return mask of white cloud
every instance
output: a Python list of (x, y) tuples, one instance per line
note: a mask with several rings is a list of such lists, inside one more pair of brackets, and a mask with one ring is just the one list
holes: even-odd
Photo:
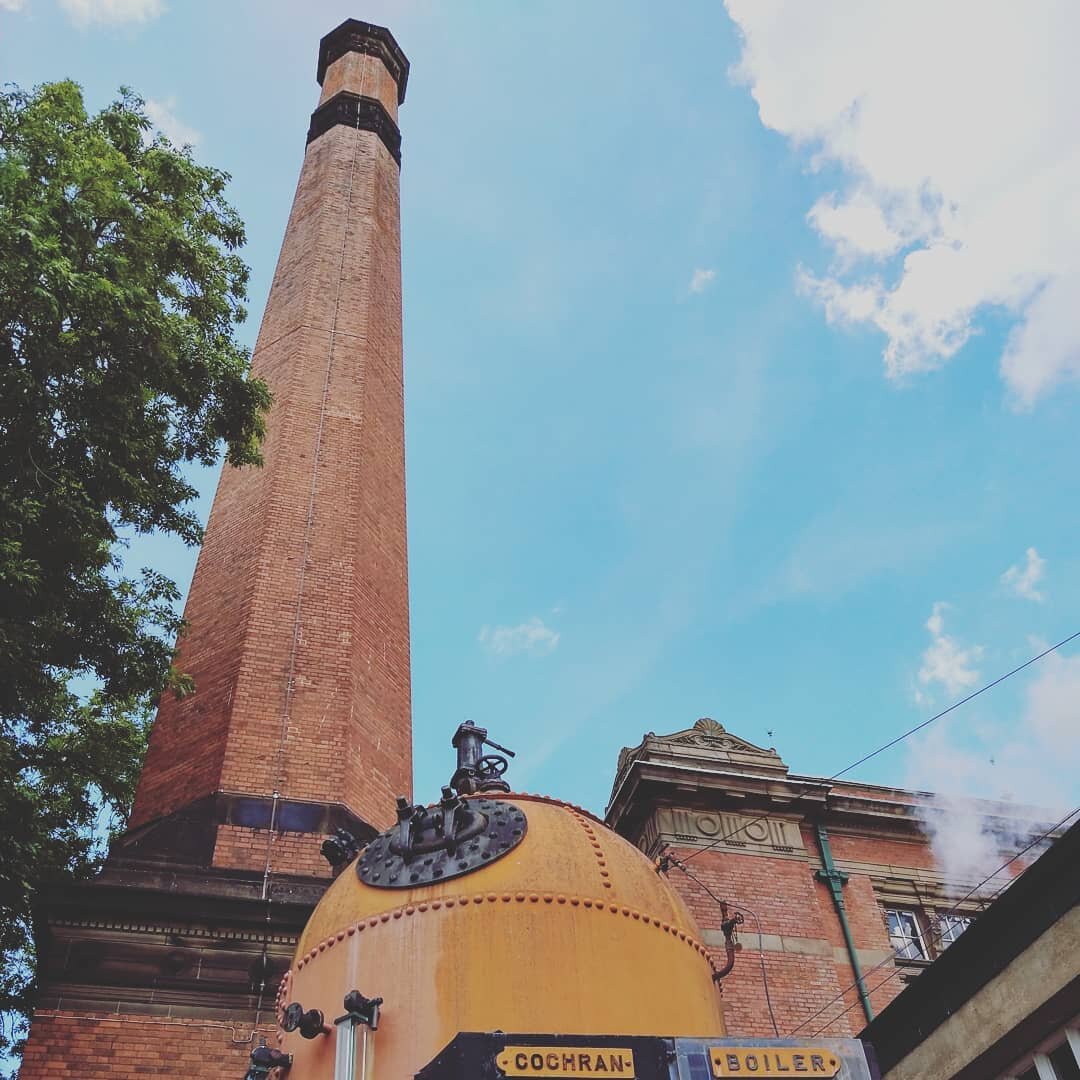
[(552, 652), (558, 646), (560, 634), (546, 626), (538, 616), (532, 618), (516, 626), (483, 626), (477, 639), (492, 653), (498, 656), (507, 656), (523, 653), (542, 655)]
[(76, 25), (84, 26), (92, 23), (109, 24), (139, 23), (148, 21), (161, 15), (165, 10), (164, 0), (59, 0), (60, 6)]
[(983, 650), (981, 646), (962, 647), (955, 639), (945, 634), (943, 613), (949, 606), (943, 602), (936, 602), (926, 623), (926, 627), (932, 638), (931, 643), (924, 652), (918, 678), (920, 684), (928, 687), (935, 683), (941, 684), (950, 696), (955, 696), (965, 689), (974, 686), (980, 675), (974, 666), (981, 658)]
[(24, 5), (24, 0), (0, 0), (0, 10), (12, 12), (17, 12), (22, 10)]
[(693, 273), (689, 285), (689, 291), (696, 293), (700, 293), (704, 291), (715, 278), (716, 274), (715, 270), (711, 269), (697, 268)]
[(176, 146), (195, 145), (200, 141), (201, 135), (198, 131), (181, 121), (175, 114), (176, 98), (169, 98), (166, 102), (161, 102), (151, 99), (146, 101), (145, 106), (146, 113), (152, 124)]
[(1024, 566), (1012, 565), (1001, 577), (1002, 583), (1020, 597), (1039, 602), (1044, 601), (1044, 596), (1036, 587), (1043, 577), (1046, 560), (1041, 558), (1034, 547), (1029, 547), (1026, 551), (1026, 562)]
[(1080, 320), (1075, 319), (1075, 298), (1080, 292), (1080, 149), (1075, 138), (1075, 102), (1080, 99), (1080, 65), (1075, 64), (1075, 42), (1080, 36), (1080, 5), (1063, 0), (1027, 6), (999, 0), (895, 0), (874, 4), (851, 0), (794, 5), (777, 0), (726, 0), (727, 9), (743, 34), (743, 52), (735, 76), (749, 85), (763, 122), (809, 152), (811, 167), (839, 167), (847, 180), (812, 206), (807, 219), (838, 257), (824, 274), (801, 273), (801, 286), (821, 302), (831, 322), (873, 325), (887, 336), (884, 357), (887, 374), (894, 379), (943, 366), (977, 331), (980, 311), (991, 305), (1017, 318), (999, 367), (1015, 403), (1028, 407), (1061, 381), (1080, 378)]

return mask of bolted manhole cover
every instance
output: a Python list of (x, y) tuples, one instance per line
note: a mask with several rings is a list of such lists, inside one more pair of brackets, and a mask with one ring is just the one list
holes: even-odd
[(400, 825), (384, 832), (369, 843), (357, 863), (357, 873), (360, 880), (370, 886), (388, 888), (410, 888), (459, 877), (500, 858), (521, 842), (527, 831), (527, 820), (523, 811), (513, 804), (499, 799), (464, 799), (449, 835), (445, 829), (443, 813), (438, 806), (414, 809), (409, 829), (404, 834)]

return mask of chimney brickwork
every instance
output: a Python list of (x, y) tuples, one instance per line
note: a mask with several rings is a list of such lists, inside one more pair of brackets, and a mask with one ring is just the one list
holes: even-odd
[[(379, 133), (338, 121), (312, 139), (308, 147), (252, 364), (274, 393), (262, 469), (224, 468), (185, 612), (190, 630), (181, 644), (179, 665), (194, 677), (197, 693), (186, 699), (161, 701), (130, 824), (138, 828), (218, 792), (342, 806), (375, 829), (389, 824), (397, 794), (412, 795), (403, 408), (398, 164)], [(396, 115), (397, 85), (379, 55), (348, 51), (327, 65), (322, 104), (342, 94), (376, 100), (391, 120)]]

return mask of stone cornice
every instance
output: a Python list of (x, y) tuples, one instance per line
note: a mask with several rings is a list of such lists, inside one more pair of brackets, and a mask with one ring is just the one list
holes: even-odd
[(619, 779), (606, 813), (606, 824), (627, 836), (634, 829), (632, 823), (657, 805), (682, 806), (703, 809), (736, 809), (742, 812), (763, 811), (771, 814), (804, 817), (822, 813), (829, 791), (829, 784), (824, 781), (793, 783), (785, 776), (755, 774), (725, 767), (714, 767), (638, 759), (629, 763)]
[(330, 129), (338, 125), (371, 132), (377, 135), (399, 166), (401, 162), (401, 136), (399, 128), (381, 103), (375, 98), (358, 95), (349, 91), (340, 91), (312, 113), (307, 139), (309, 145)]
[(251, 928), (261, 934), (277, 929), (284, 934), (299, 931), (330, 882), (275, 874), (269, 885), (269, 904), (262, 894), (262, 877), (236, 871), (174, 872), (142, 872), (130, 869), (108, 870), (96, 879), (83, 884), (46, 887), (42, 892), (38, 911), (45, 923), (126, 928), (173, 925), (231, 927), (239, 934)]
[(638, 746), (624, 748), (619, 755), (613, 788), (612, 799), (632, 765), (641, 760), (682, 764), (708, 769), (724, 767), (747, 771), (764, 776), (768, 775), (782, 777), (788, 773), (787, 767), (775, 750), (759, 747), (727, 731), (721, 724), (710, 718), (701, 718), (689, 729), (661, 736), (648, 732)]
[[(833, 781), (829, 779), (754, 769), (729, 761), (706, 762), (700, 759), (673, 759), (668, 753), (653, 755), (648, 736), (639, 747), (622, 753), (620, 770), (605, 817), (608, 825), (627, 836), (635, 836), (654, 806), (674, 806), (705, 810), (730, 810), (788, 816), (829, 825), (830, 830), (860, 836), (870, 827), (875, 834), (907, 839), (925, 835), (927, 822), (937, 815), (947, 818), (951, 804), (937, 805), (931, 794)], [(980, 816), (990, 830), (1037, 834), (1047, 827), (1048, 817), (1034, 808), (992, 801), (963, 799), (964, 806)]]
[(354, 19), (347, 19), (321, 39), (317, 67), (317, 82), (322, 86), (328, 66), (348, 52), (358, 52), (378, 57), (383, 63), (397, 84), (399, 105), (404, 102), (410, 66), (409, 61), (388, 28)]
[(129, 870), (81, 884), (46, 889), (34, 914), (39, 955), (38, 1003), (40, 1007), (243, 1019), (247, 1023), (266, 1009), (265, 987), (275, 985), (288, 966), (300, 934), (319, 896), (309, 882), (273, 880), (269, 897), (261, 899), (261, 880), (233, 872), (139, 874)]

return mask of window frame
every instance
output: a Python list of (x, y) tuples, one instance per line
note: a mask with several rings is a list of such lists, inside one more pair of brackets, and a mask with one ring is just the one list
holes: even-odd
[[(933, 958), (928, 948), (919, 908), (895, 906), (884, 906), (884, 914), (887, 933), (896, 960), (904, 963), (923, 964), (929, 963)], [(890, 920), (890, 916), (895, 916), (898, 927), (902, 927), (904, 918), (909, 918), (914, 935), (912, 936), (902, 932), (894, 935), (892, 924)], [(919, 955), (911, 955), (910, 950), (913, 944), (919, 951)], [(902, 947), (898, 945), (897, 938), (907, 942)]]
[[(941, 914), (936, 919), (938, 929), (935, 936), (938, 955), (957, 940), (971, 925), (974, 920), (970, 913), (949, 911)], [(952, 933), (958, 924), (962, 924), (958, 932)]]

